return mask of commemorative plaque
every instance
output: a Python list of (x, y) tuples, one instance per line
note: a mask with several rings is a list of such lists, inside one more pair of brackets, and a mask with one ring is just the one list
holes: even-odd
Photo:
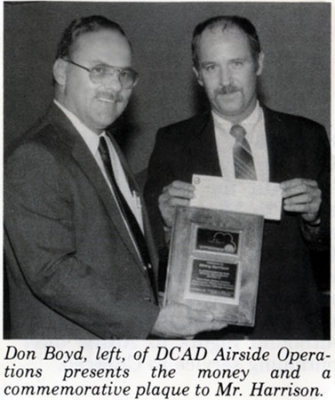
[(218, 319), (232, 325), (254, 326), (259, 274), (259, 270), (264, 216), (195, 207), (177, 207), (172, 233), (164, 303), (177, 302), (182, 303), (197, 309), (208, 310)]

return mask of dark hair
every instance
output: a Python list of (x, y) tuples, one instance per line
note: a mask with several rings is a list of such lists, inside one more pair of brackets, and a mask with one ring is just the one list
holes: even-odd
[(236, 16), (218, 16), (206, 20), (198, 24), (195, 28), (193, 32), (192, 45), (192, 57), (194, 66), (198, 69), (198, 47), (201, 34), (207, 29), (213, 30), (220, 27), (223, 31), (229, 28), (236, 28), (240, 30), (246, 34), (248, 39), (252, 55), (256, 61), (261, 51), (261, 47), (257, 32), (253, 24), (247, 19), (242, 17)]
[(75, 40), (81, 35), (88, 32), (96, 32), (105, 29), (107, 29), (119, 32), (122, 35), (128, 40), (125, 33), (119, 24), (108, 19), (102, 16), (96, 16), (92, 16), (80, 18), (73, 20), (70, 24), (65, 30), (58, 45), (56, 55), (56, 59), (60, 58), (64, 58), (68, 57), (71, 49), (71, 47)]

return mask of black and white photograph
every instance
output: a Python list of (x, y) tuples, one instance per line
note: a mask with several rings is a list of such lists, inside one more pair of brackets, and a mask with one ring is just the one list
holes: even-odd
[[(334, 388), (334, 353), (331, 298), (331, 2), (167, 2), (3, 1), (2, 5), (3, 23), (2, 93), (3, 115), (3, 202), (2, 337), (0, 347), (2, 370), (1, 398), (98, 398), (106, 396), (134, 399), (208, 398), (227, 397), (317, 398), (331, 399)], [(252, 323), (237, 323), (221, 318), (219, 297), (233, 298), (236, 310), (252, 309)], [(178, 231), (178, 211), (187, 209), (191, 215), (223, 215), (218, 225), (189, 220), (183, 231)], [(180, 289), (183, 275), (191, 278), (190, 289), (197, 301), (180, 301), (182, 293), (164, 298), (173, 280)], [(212, 198), (229, 196), (229, 184), (243, 204), (242, 213), (231, 199), (228, 210), (217, 200), (212, 211)], [(201, 193), (201, 209), (192, 204), (204, 189), (195, 187), (194, 178), (216, 183), (209, 192)], [(221, 360), (225, 362), (226, 379), (219, 381), (211, 375)], [(273, 192), (276, 196), (278, 217), (271, 217)], [(202, 366), (208, 368), (210, 380), (199, 380)], [(181, 264), (174, 265), (177, 251), (184, 254)], [(237, 219), (239, 228), (224, 222)], [(183, 360), (190, 369), (183, 377)], [(40, 389), (43, 377), (49, 389)], [(105, 366), (115, 368), (110, 377)], [(251, 281), (254, 292), (248, 302)], [(243, 234), (248, 229), (247, 248)], [(244, 182), (248, 180), (248, 192), (244, 192)], [(205, 293), (206, 307), (200, 302)], [(241, 314), (237, 320), (250, 320)]]

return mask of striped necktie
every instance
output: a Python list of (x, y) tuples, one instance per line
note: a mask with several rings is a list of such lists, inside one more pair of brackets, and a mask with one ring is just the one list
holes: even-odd
[(255, 169), (254, 162), (251, 150), (249, 143), (245, 137), (246, 133), (245, 129), (240, 125), (234, 125), (231, 127), (230, 134), (235, 138), (235, 142), (233, 148), (233, 153), (235, 173), (235, 177), (238, 179), (245, 179), (256, 180), (257, 178)]

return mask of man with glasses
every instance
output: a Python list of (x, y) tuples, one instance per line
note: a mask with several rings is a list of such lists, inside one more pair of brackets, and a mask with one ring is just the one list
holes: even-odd
[(11, 153), (6, 163), (5, 180), (5, 263), (9, 286), (10, 338), (49, 339), (145, 338), (151, 336), (188, 336), (205, 329), (217, 329), (223, 326), (208, 316), (176, 304), (159, 309), (156, 282), (157, 258), (141, 197), (136, 184), (116, 143), (106, 130), (124, 111), (137, 80), (137, 74), (132, 68), (132, 50), (129, 42), (120, 26), (104, 17), (93, 16), (73, 21), (65, 31), (59, 44), (53, 70), (55, 98), (47, 114), (39, 124)]
[(270, 110), (258, 101), (256, 87), (258, 78), (262, 73), (264, 57), (256, 30), (246, 18), (219, 16), (200, 23), (194, 30), (192, 45), (194, 71), (199, 84), (203, 87), (209, 100), (211, 111), (159, 130), (150, 162), (145, 194), (159, 247), (164, 250), (164, 234), (168, 237), (177, 205), (187, 206), (194, 194), (194, 188), (191, 184), (193, 174), (220, 176), (229, 179), (253, 179), (280, 183), (283, 197), (283, 213), (281, 221), (265, 221), (255, 328), (246, 329), (229, 327), (222, 332), (209, 334), (205, 337), (225, 338), (284, 339), (323, 339), (320, 301), (311, 266), (310, 248), (326, 250), (329, 244), (329, 199), (330, 195), (329, 168), (330, 160), (328, 139), (324, 128), (311, 120)]

